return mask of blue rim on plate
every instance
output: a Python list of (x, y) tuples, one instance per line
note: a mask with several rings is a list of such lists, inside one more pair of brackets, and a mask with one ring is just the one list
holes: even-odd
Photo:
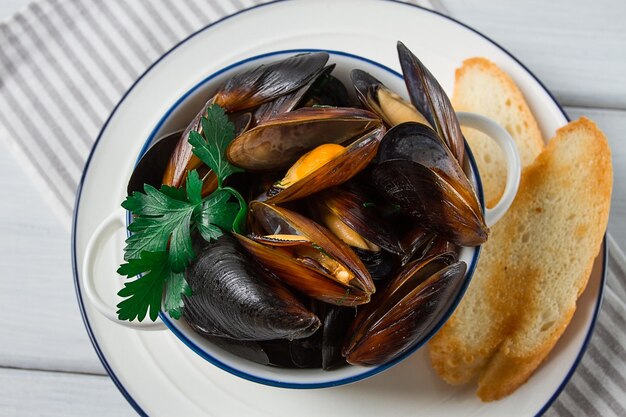
[[(142, 75), (138, 77), (117, 103), (101, 129), (88, 156), (78, 185), (72, 222), (71, 250), (72, 254), (72, 267), (76, 294), (82, 318), (90, 339), (102, 364), (116, 386), (125, 398), (138, 414), (144, 416), (148, 416), (122, 384), (108, 363), (98, 343), (88, 318), (81, 292), (76, 252), (76, 226), (78, 217), (83, 186), (94, 153), (109, 123), (122, 103), (144, 77), (167, 56), (184, 43), (197, 35), (238, 15), (263, 7), (291, 0), (276, 0), (271, 2), (254, 6), (224, 17), (198, 30), (179, 42), (150, 65)], [(581, 348), (571, 368), (555, 392), (537, 414), (538, 417), (545, 412), (562, 391), (570, 379), (584, 355), (593, 333), (604, 294), (604, 289), (606, 278), (607, 249), (605, 236), (602, 246), (603, 254), (600, 288), (589, 329)], [(569, 121), (569, 117), (552, 94), (534, 74), (520, 61), (496, 42), (469, 26), (453, 18), (436, 11), (413, 4), (405, 3), (399, 0), (380, 0), (399, 4), (426, 12), (453, 22), (473, 32), (501, 50), (525, 70), (542, 88), (560, 110), (563, 116)]]
[[(169, 316), (161, 311), (159, 316), (169, 329), (189, 348), (204, 359), (216, 366), (232, 374), (250, 381), (266, 385), (284, 388), (306, 389), (325, 388), (343, 385), (363, 380), (386, 370), (407, 358), (426, 343), (443, 326), (460, 302), (474, 273), (482, 246), (478, 246), (474, 253), (463, 283), (457, 295), (446, 313), (421, 342), (390, 362), (374, 367), (360, 374), (327, 382), (315, 383), (300, 383), (286, 382), (259, 377), (239, 370), (223, 362), (211, 355), (189, 338), (174, 325)], [(161, 118), (148, 137), (141, 150), (137, 159), (136, 164), (151, 146), (162, 126), (184, 101), (193, 93), (220, 74), (257, 60), (279, 55), (287, 55), (310, 52), (326, 52), (331, 55), (346, 57), (362, 61), (375, 66), (401, 79), (402, 75), (396, 71), (378, 62), (353, 54), (341, 51), (322, 49), (291, 49), (270, 52), (247, 58), (232, 64), (206, 77), (188, 90), (173, 104)], [(471, 167), (476, 177), (478, 197), (481, 207), (484, 207), (484, 197), (480, 178), (474, 157), (466, 142), (465, 147)], [(126, 216), (129, 223), (131, 217), (129, 211)]]

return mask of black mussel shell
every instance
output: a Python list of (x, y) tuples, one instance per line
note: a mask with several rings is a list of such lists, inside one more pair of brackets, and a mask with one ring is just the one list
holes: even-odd
[(276, 366), (291, 368), (321, 368), (325, 370), (334, 369), (347, 363), (341, 354), (342, 342), (356, 314), (356, 309), (335, 306), (311, 300), (311, 310), (322, 320), (322, 325), (317, 332), (306, 338), (289, 341), (285, 340), (278, 340), (258, 342), (259, 346), (268, 359), (268, 364)]
[(308, 338), (294, 340), (289, 343), (289, 352), (292, 363), (299, 368), (320, 368), (322, 365), (322, 333), (320, 329), (314, 334)]
[(431, 248), (435, 243), (437, 239), (437, 235), (427, 228), (420, 226), (415, 226), (407, 232), (401, 239), (401, 245), (403, 248), (405, 253), (401, 260), (401, 265), (403, 266), (411, 261), (423, 259)]
[(230, 121), (234, 124), (235, 130), (235, 137), (238, 136), (247, 130), (251, 125), (253, 115), (249, 112), (241, 112), (237, 113), (228, 115)]
[(443, 144), (434, 130), (423, 124), (409, 122), (400, 124), (388, 131), (380, 145), (378, 155), (379, 162), (396, 159), (409, 160), (419, 163), (430, 169), (451, 184), (453, 188), (462, 195), (474, 211), (480, 212), (479, 203), (472, 187), (466, 175), (447, 147)]
[(260, 66), (248, 71), (240, 73), (231, 78), (215, 95), (215, 102), (230, 112), (253, 108), (263, 103), (296, 90), (305, 85), (312, 79), (316, 77), (324, 67), (330, 56), (324, 52), (315, 52), (296, 55), (285, 59)]
[(311, 204), (316, 207), (318, 216), (322, 217), (325, 212), (329, 211), (362, 237), (387, 251), (398, 255), (402, 253), (398, 238), (393, 231), (388, 223), (379, 213), (376, 203), (368, 197), (366, 190), (361, 186), (353, 182), (349, 186), (332, 188), (314, 196), (311, 200)]
[(485, 242), (487, 238), (487, 229), (481, 216), (468, 208), (467, 204), (453, 188), (432, 171), (420, 164), (411, 161), (393, 160), (379, 164), (374, 171), (374, 179), (377, 185), (392, 203), (401, 207), (406, 214), (423, 221), (427, 226), (446, 239), (461, 246), (476, 246)]
[(336, 65), (333, 64), (320, 69), (318, 73), (314, 74), (308, 82), (297, 89), (287, 94), (282, 95), (273, 100), (262, 104), (254, 112), (254, 117), (255, 125), (260, 124), (279, 115), (290, 111), (296, 108), (303, 102), (307, 100), (306, 97), (318, 82), (318, 80), (327, 78)]
[(342, 352), (349, 363), (356, 365), (377, 365), (389, 362), (400, 356), (432, 335), (433, 330), (449, 312), (461, 289), (466, 268), (465, 262), (457, 261), (455, 253), (446, 253), (407, 265), (398, 276), (377, 295), (370, 305), (360, 309), (350, 329)]
[(177, 131), (166, 135), (154, 143), (142, 157), (135, 167), (128, 183), (127, 190), (129, 196), (135, 191), (144, 192), (144, 185), (147, 184), (151, 185), (158, 189), (162, 183), (162, 177), (172, 153), (177, 144), (181, 131)]
[(399, 263), (396, 256), (384, 250), (377, 251), (373, 251), (352, 247), (353, 250), (361, 260), (374, 280), (380, 280), (388, 278), (396, 269)]
[(186, 270), (186, 277), (194, 295), (184, 298), (183, 316), (194, 330), (203, 335), (226, 337), (242, 340), (294, 339), (307, 337), (313, 334), (320, 326), (320, 320), (304, 307), (300, 301), (250, 257), (248, 253), (230, 235), (223, 235), (215, 241), (202, 245), (201, 250), (196, 250), (197, 258)]
[(488, 232), (477, 197), (469, 181), (448, 149), (437, 136), (436, 132), (422, 124), (409, 122), (401, 124), (389, 130), (381, 142), (378, 155), (379, 162), (372, 172), (372, 179), (378, 190), (391, 203), (398, 206), (408, 215), (420, 221), (423, 225), (450, 241), (461, 246), (475, 246), (485, 242)]
[(346, 107), (356, 107), (351, 99), (345, 85), (338, 79), (330, 74), (334, 66), (333, 64), (331, 71), (326, 71), (318, 78), (304, 97), (300, 105), (304, 107), (321, 106)]
[(342, 355), (342, 343), (355, 317), (357, 311), (353, 308), (350, 308), (328, 305), (323, 319), (322, 332), (322, 369), (327, 370), (336, 368), (346, 363), (345, 359)]
[(458, 119), (447, 95), (436, 79), (422, 63), (402, 42), (398, 42), (397, 48), (406, 86), (412, 103), (426, 118), (446, 144), (458, 162), (462, 167), (465, 161), (465, 145)]

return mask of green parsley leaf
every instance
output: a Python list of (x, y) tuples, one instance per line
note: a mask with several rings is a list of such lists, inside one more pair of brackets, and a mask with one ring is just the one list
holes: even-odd
[(117, 313), (119, 319), (133, 321), (136, 317), (140, 322), (144, 319), (149, 309), (149, 316), (152, 321), (155, 321), (160, 310), (164, 284), (172, 274), (168, 264), (168, 253), (164, 251), (158, 252), (151, 252), (143, 251), (138, 259), (130, 259), (126, 264), (122, 264), (117, 272), (128, 277), (145, 274), (132, 282), (127, 282), (124, 287), (118, 293), (118, 297), (127, 298), (119, 303)]
[(237, 204), (229, 201), (230, 197), (230, 193), (222, 189), (218, 189), (203, 201), (201, 209), (194, 219), (194, 222), (197, 226), (199, 231), (204, 239), (209, 242), (219, 237), (223, 234), (222, 230), (231, 230), (237, 213)]
[(228, 145), (235, 137), (235, 131), (234, 124), (229, 121), (223, 109), (218, 105), (212, 104), (207, 109), (207, 116), (201, 118), (201, 124), (206, 141), (197, 131), (191, 131), (188, 141), (193, 147), (193, 153), (213, 171), (217, 175), (218, 181), (218, 186), (221, 188), (226, 178), (236, 172), (241, 172), (242, 170), (229, 163), (225, 157), (225, 152)]
[[(131, 211), (136, 217), (127, 229), (133, 234), (126, 240), (125, 260), (139, 259), (143, 251), (154, 252), (166, 251), (169, 243), (169, 264), (174, 272), (182, 272), (195, 256), (193, 251), (190, 233), (191, 219), (194, 212), (199, 204), (190, 203), (187, 199), (181, 200), (172, 196), (181, 197), (182, 194), (173, 192), (171, 187), (162, 187), (160, 191), (153, 187), (146, 184), (144, 188), (145, 193), (135, 192), (122, 203), (123, 207)], [(199, 195), (198, 183), (199, 179), (197, 173), (193, 172), (189, 174), (188, 190), (192, 194), (188, 196), (191, 201), (198, 201)], [(201, 190), (201, 181), (199, 186)]]
[(230, 187), (224, 187), (223, 190), (231, 193), (238, 201), (239, 206), (239, 210), (236, 215), (233, 221), (229, 230), (232, 230), (239, 234), (245, 234), (245, 224), (247, 215), (248, 207), (244, 199), (238, 191)]
[(191, 237), (192, 230), (197, 229), (203, 238), (209, 241), (222, 235), (224, 230), (240, 233), (244, 232), (247, 209), (246, 202), (238, 191), (229, 187), (223, 187), (223, 183), (232, 173), (242, 171), (225, 160), (225, 149), (234, 138), (234, 127), (221, 107), (213, 105), (208, 108), (206, 116), (201, 121), (205, 138), (197, 132), (190, 132), (189, 142), (193, 147), (193, 152), (218, 176), (218, 189), (202, 200), (203, 182), (195, 170), (188, 172), (184, 188), (176, 188), (162, 185), (158, 190), (148, 184), (144, 185), (144, 193), (134, 192), (121, 204), (136, 217), (127, 229), (133, 234), (126, 240), (124, 259), (128, 262), (118, 268), (118, 273), (129, 277), (140, 276), (132, 282), (128, 282), (117, 294), (125, 299), (118, 304), (118, 319), (143, 321), (147, 314), (153, 321), (157, 319), (161, 304), (172, 318), (179, 319), (182, 313), (184, 295), (191, 296), (191, 289), (185, 279), (184, 270), (195, 257)]
[[(171, 187), (173, 186), (162, 185), (159, 191), (164, 194), (176, 200), (183, 201), (188, 201), (185, 189), (181, 188)], [(145, 186), (144, 184), (144, 188), (145, 190)]]
[(203, 184), (196, 170), (192, 170), (192, 171), (188, 173), (186, 183), (186, 192), (188, 201), (198, 207), (202, 202), (202, 197), (201, 193)]
[(185, 279), (184, 273), (172, 273), (166, 281), (164, 301), (164, 308), (172, 318), (179, 320), (182, 314), (182, 309), (184, 305), (182, 297), (183, 295), (190, 296), (192, 293), (191, 289)]

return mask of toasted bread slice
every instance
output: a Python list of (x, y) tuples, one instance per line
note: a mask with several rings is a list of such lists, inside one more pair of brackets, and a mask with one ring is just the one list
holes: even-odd
[[(452, 102), (455, 110), (478, 113), (490, 118), (497, 122), (507, 130), (515, 140), (523, 167), (527, 166), (534, 161), (544, 148), (544, 142), (537, 123), (530, 110), (521, 92), (509, 76), (492, 62), (484, 58), (476, 57), (464, 61), (462, 67), (456, 70), (454, 94)], [(476, 158), (485, 194), (485, 200), (488, 207), (493, 207), (500, 198), (504, 190), (506, 181), (506, 164), (501, 150), (495, 142), (477, 130), (463, 127), (463, 132)]]
[(558, 130), (556, 136), (532, 165), (524, 170), (517, 197), (506, 215), (493, 227), (472, 282), (457, 311), (430, 343), (430, 354), (433, 365), (443, 379), (454, 384), (467, 382), (478, 377), (478, 396), (485, 401), (496, 400), (511, 393), (526, 381), (548, 354), (564, 331), (576, 308), (576, 301), (584, 289), (607, 226), (612, 186), (612, 169), (610, 151), (606, 138), (592, 121), (582, 118)]

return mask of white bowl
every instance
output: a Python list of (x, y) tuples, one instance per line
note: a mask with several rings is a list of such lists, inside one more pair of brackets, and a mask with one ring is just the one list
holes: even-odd
[[(455, 309), (462, 297), (473, 274), (481, 247), (465, 247), (460, 250), (460, 257), (468, 266), (464, 282), (449, 310), (435, 325), (424, 339), (399, 357), (383, 365), (369, 367), (357, 366), (343, 366), (337, 369), (326, 371), (319, 369), (291, 369), (274, 367), (258, 364), (235, 355), (215, 345), (192, 330), (185, 320), (173, 320), (165, 313), (161, 312), (160, 318), (179, 339), (200, 356), (215, 365), (235, 375), (252, 381), (274, 386), (293, 388), (317, 388), (335, 386), (358, 381), (381, 372), (402, 361), (422, 346), (439, 330)], [(146, 152), (154, 141), (171, 132), (184, 128), (202, 107), (207, 100), (222, 83), (237, 73), (257, 66), (310, 50), (291, 50), (274, 52), (252, 57), (233, 64), (207, 77), (184, 94), (165, 114), (147, 139), (137, 160)], [(352, 69), (359, 68), (373, 75), (394, 91), (401, 93), (406, 91), (401, 75), (385, 66), (362, 57), (339, 51), (328, 51), (330, 56), (329, 63), (337, 63), (333, 75), (337, 77), (352, 91), (349, 74)], [(468, 154), (466, 171), (477, 192), (481, 205), (483, 205), (483, 192), (473, 157), (467, 145)]]

